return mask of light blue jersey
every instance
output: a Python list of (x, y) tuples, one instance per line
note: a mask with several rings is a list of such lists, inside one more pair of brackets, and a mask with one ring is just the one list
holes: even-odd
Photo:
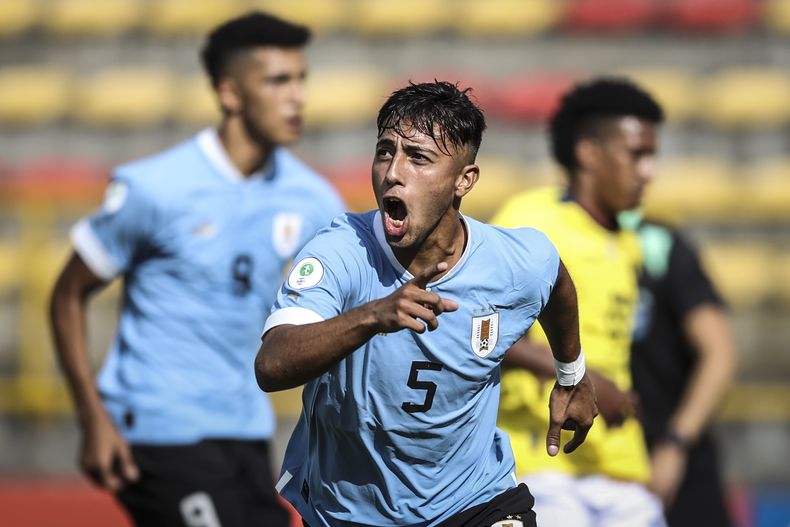
[(269, 165), (246, 180), (232, 164), (212, 128), (189, 141), (150, 158), (117, 168), (100, 210), (79, 222), (71, 231), (75, 250), (96, 275), (108, 281), (121, 274), (124, 279), (123, 304), (116, 336), (97, 382), (108, 410), (122, 434), (132, 443), (166, 444), (191, 443), (204, 438), (263, 439), (273, 435), (275, 419), (267, 398), (257, 387), (252, 366), (259, 343), (262, 325), (273, 303), (286, 265), (303, 245), (344, 208), (331, 187), (282, 147), (275, 150)]
[[(440, 279), (427, 285), (432, 292), (459, 303), (459, 310), (440, 314), (438, 330), (421, 334), (408, 330), (376, 336), (322, 376), (306, 384), (303, 394), (303, 412), (287, 450), (278, 489), (312, 527), (374, 525), (435, 525), (454, 514), (486, 501), (515, 486), (513, 457), (507, 436), (496, 428), (500, 376), (499, 367), (506, 350), (527, 331), (547, 301), (558, 273), (559, 257), (551, 242), (537, 230), (495, 228), (464, 217), (468, 238), (461, 260)], [(280, 293), (264, 330), (283, 324), (301, 324), (324, 321), (373, 300), (388, 296), (412, 277), (397, 260), (385, 239), (380, 214), (375, 211), (360, 215), (350, 214), (337, 218), (330, 229), (322, 231), (301, 252)]]

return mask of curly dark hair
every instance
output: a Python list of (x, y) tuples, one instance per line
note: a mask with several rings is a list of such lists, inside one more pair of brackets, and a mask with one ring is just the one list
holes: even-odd
[(390, 129), (402, 137), (406, 137), (403, 127), (408, 126), (430, 137), (449, 156), (448, 142), (457, 148), (470, 147), (471, 162), (473, 162), (479, 149), (486, 126), (483, 112), (470, 98), (471, 88), (460, 89), (457, 84), (437, 80), (433, 82), (413, 83), (392, 93), (380, 110), (377, 119), (378, 137)]
[(201, 53), (202, 64), (213, 85), (217, 85), (227, 66), (239, 53), (247, 51), (252, 48), (266, 46), (286, 48), (301, 48), (307, 44), (311, 36), (310, 30), (303, 26), (297, 25), (268, 14), (256, 11), (247, 14), (230, 20), (215, 28), (208, 36)]
[(550, 120), (549, 131), (553, 156), (572, 178), (579, 166), (575, 154), (576, 143), (583, 137), (599, 136), (603, 133), (604, 125), (613, 119), (629, 116), (637, 117), (659, 125), (664, 119), (663, 111), (657, 102), (646, 92), (629, 79), (618, 77), (601, 77), (577, 84), (563, 96), (559, 107)]

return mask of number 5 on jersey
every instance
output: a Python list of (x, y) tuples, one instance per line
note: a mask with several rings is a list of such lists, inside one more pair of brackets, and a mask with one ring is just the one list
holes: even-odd
[(437, 387), (436, 383), (429, 381), (422, 381), (418, 380), (418, 375), (420, 370), (442, 371), (442, 365), (440, 364), (427, 361), (414, 361), (412, 363), (407, 385), (412, 388), (418, 390), (426, 390), (425, 398), (422, 403), (406, 402), (402, 403), (402, 409), (410, 413), (425, 412), (429, 410), (432, 406)]

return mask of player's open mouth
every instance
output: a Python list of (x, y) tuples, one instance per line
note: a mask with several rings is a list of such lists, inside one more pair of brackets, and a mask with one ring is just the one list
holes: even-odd
[(303, 122), (302, 117), (298, 116), (293, 116), (289, 118), (288, 117), (287, 121), (289, 125), (293, 128), (301, 129), (303, 125)]
[(395, 237), (402, 237), (406, 232), (408, 225), (408, 213), (406, 205), (399, 198), (386, 198), (382, 201), (384, 205), (383, 210), (385, 232), (390, 236)]

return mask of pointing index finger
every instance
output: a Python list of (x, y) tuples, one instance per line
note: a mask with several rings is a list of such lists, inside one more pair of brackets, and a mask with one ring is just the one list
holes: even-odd
[(447, 270), (448, 266), (447, 262), (440, 262), (431, 266), (430, 266), (422, 271), (411, 280), (411, 283), (422, 289), (425, 289), (428, 283), (436, 276)]

